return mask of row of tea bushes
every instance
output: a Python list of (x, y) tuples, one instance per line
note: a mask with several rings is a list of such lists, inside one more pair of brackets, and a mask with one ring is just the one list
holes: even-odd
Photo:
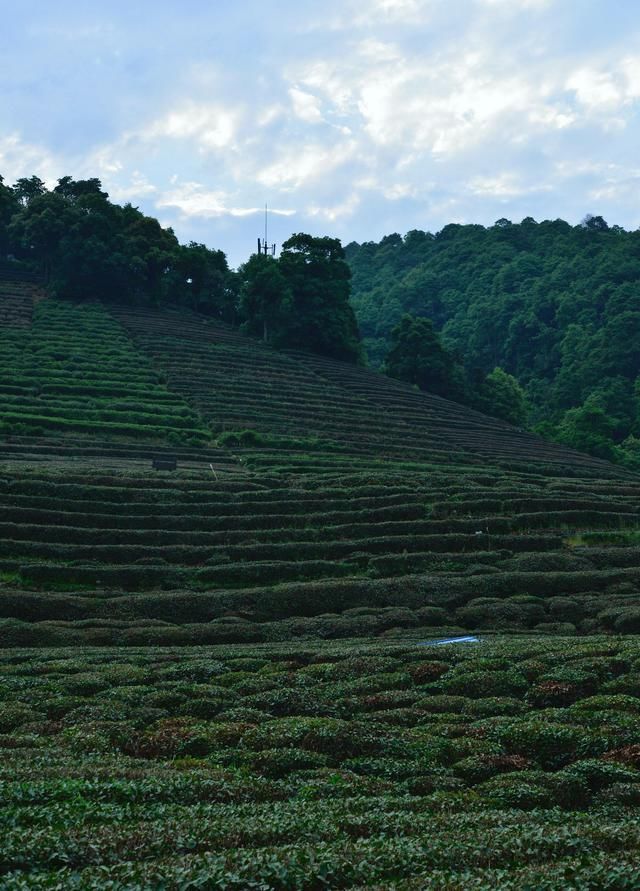
[[(318, 612), (317, 600), (327, 593), (320, 585), (307, 582), (304, 601), (300, 601), (298, 585), (284, 585), (277, 601), (269, 591), (240, 595), (236, 592), (201, 593), (176, 591), (90, 596), (59, 592), (0, 591), (0, 638), (2, 647), (27, 646), (96, 646), (189, 645), (317, 639), (430, 637), (442, 633), (532, 631), (541, 634), (639, 633), (640, 617), (636, 593), (619, 586), (600, 592), (586, 592), (582, 595), (541, 598), (519, 594), (502, 600), (490, 597), (472, 598), (464, 606), (423, 604), (428, 598), (420, 597), (421, 580), (410, 576), (388, 585), (377, 583), (353, 583), (347, 588), (352, 600), (338, 600), (341, 582), (330, 583), (329, 594), (336, 597), (324, 605), (333, 612)], [(283, 602), (289, 605), (283, 617)]]

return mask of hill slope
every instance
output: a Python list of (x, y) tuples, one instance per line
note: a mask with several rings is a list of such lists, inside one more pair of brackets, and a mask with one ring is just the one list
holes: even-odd
[[(1, 369), (0, 396), (5, 435), (0, 445), (0, 579), (0, 606), (4, 644), (202, 643), (402, 633), (415, 629), (501, 628), (552, 630), (634, 629), (638, 622), (640, 479), (621, 469), (555, 445), (453, 403), (414, 390), (369, 371), (311, 355), (278, 353), (204, 317), (182, 311), (130, 310), (44, 301), (36, 306), (31, 327), (8, 326), (1, 334), (12, 358)], [(153, 472), (149, 459), (158, 453), (178, 458), (176, 473)]]
[[(610, 633), (640, 630), (639, 479), (611, 465), (565, 450), (451, 403), (416, 392), (372, 373), (307, 355), (281, 355), (193, 314), (108, 309), (43, 301), (0, 334), (14, 357), (1, 366), (0, 407), (10, 430), (0, 440), (0, 777), (2, 788), (1, 888), (258, 887), (288, 889), (550, 888), (635, 886), (638, 847), (640, 662), (635, 637)], [(479, 643), (443, 647), (441, 638), (454, 629), (482, 629)], [(153, 457), (178, 459), (177, 471), (152, 471)]]
[(429, 318), (466, 371), (466, 399), (478, 405), (478, 378), (498, 366), (516, 377), (527, 393), (530, 423), (544, 425), (547, 434), (600, 456), (634, 463), (640, 432), (640, 317), (637, 294), (640, 283), (640, 233), (609, 226), (599, 217), (573, 227), (561, 220), (537, 222), (530, 218), (517, 225), (502, 219), (489, 228), (478, 225), (448, 225), (436, 234), (414, 230), (403, 236), (390, 234), (378, 243), (350, 244), (345, 250), (353, 274), (352, 300), (371, 363), (381, 365), (392, 341), (391, 333), (404, 313)]

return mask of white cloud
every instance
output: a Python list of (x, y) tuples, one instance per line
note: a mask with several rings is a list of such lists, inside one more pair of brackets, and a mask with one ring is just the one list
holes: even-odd
[(39, 177), (50, 187), (55, 185), (58, 178), (63, 176), (61, 160), (57, 158), (45, 147), (27, 142), (23, 138), (20, 133), (14, 132), (0, 138), (0, 173), (5, 177), (6, 183), (10, 184), (20, 178), (35, 175)]
[(319, 107), (319, 100), (315, 96), (296, 87), (289, 88), (289, 95), (292, 102), (294, 113), (300, 119), (309, 123), (318, 123), (323, 121), (323, 117)]
[[(224, 217), (244, 217), (264, 213), (264, 208), (254, 206), (250, 207), (235, 206), (231, 197), (222, 190), (207, 190), (205, 186), (197, 182), (187, 182), (182, 184), (173, 183), (176, 187), (160, 195), (155, 203), (157, 208), (163, 209), (170, 208), (176, 209), (186, 217), (198, 217), (208, 219)], [(291, 209), (269, 208), (269, 212), (279, 216), (291, 216), (296, 212)]]
[(536, 9), (545, 9), (553, 4), (556, 0), (475, 0), (481, 5), (492, 7), (501, 7), (508, 8), (511, 12), (529, 8)]
[(543, 106), (532, 109), (529, 115), (529, 121), (535, 125), (540, 125), (547, 128), (561, 130), (572, 126), (578, 119), (577, 114), (567, 108), (563, 108), (551, 105)]
[(163, 137), (192, 141), (203, 151), (217, 150), (228, 147), (232, 144), (237, 131), (239, 120), (239, 110), (227, 108), (219, 104), (209, 104), (188, 101), (181, 105), (128, 136), (133, 139), (139, 138), (149, 142)]
[(530, 184), (524, 183), (520, 174), (516, 172), (504, 172), (493, 176), (476, 176), (469, 180), (466, 185), (469, 191), (475, 195), (507, 200), (538, 192), (550, 191), (551, 186), (540, 183)]
[(256, 122), (259, 127), (266, 127), (273, 123), (283, 116), (285, 112), (285, 106), (280, 104), (273, 104), (259, 110), (257, 114)]
[(350, 0), (337, 6), (337, 10), (332, 12), (329, 5), (322, 19), (317, 19), (306, 23), (303, 32), (335, 32), (346, 31), (351, 33), (355, 30), (368, 29), (378, 26), (425, 24), (428, 20), (432, 10), (441, 0), (369, 0), (365, 3), (360, 0)]
[(430, 0), (369, 0), (368, 6), (370, 11), (370, 15), (376, 15), (384, 17), (388, 19), (413, 22), (420, 19), (428, 8), (432, 5)]
[(614, 109), (624, 100), (624, 91), (616, 81), (611, 71), (598, 71), (584, 67), (577, 70), (568, 78), (566, 86), (568, 90), (574, 92), (579, 103), (589, 109)]
[(533, 82), (516, 69), (507, 72), (496, 66), (491, 52), (477, 48), (465, 52), (463, 46), (442, 50), (429, 59), (416, 52), (403, 54), (394, 44), (365, 40), (356, 45), (355, 52), (342, 65), (312, 64), (300, 74), (300, 82), (323, 93), (325, 103), (341, 114), (358, 115), (360, 122), (360, 138), (366, 135), (378, 147), (396, 147), (400, 153), (397, 162), (404, 156), (417, 151), (443, 155), (459, 152), (480, 142), (503, 126), (505, 116), (533, 117), (533, 121), (542, 125), (569, 126), (572, 121), (571, 115), (547, 102), (542, 85)]
[(228, 197), (224, 192), (207, 190), (202, 184), (194, 182), (187, 182), (161, 195), (156, 202), (157, 208), (175, 208), (188, 217), (196, 217), (213, 218), (226, 216), (241, 217), (259, 213), (261, 209), (257, 207), (235, 207), (228, 204)]
[(254, 174), (257, 182), (266, 187), (288, 191), (306, 186), (312, 181), (328, 175), (353, 158), (356, 150), (356, 141), (347, 141), (331, 146), (326, 146), (319, 143), (306, 144), (284, 150), (278, 159), (265, 167), (258, 167)]
[(116, 184), (110, 187), (110, 197), (119, 203), (131, 201), (135, 203), (145, 196), (153, 195), (158, 191), (157, 187), (150, 182), (144, 174), (137, 170), (134, 170), (131, 175), (127, 184)]
[(319, 206), (315, 204), (310, 205), (307, 209), (307, 213), (312, 217), (320, 217), (330, 222), (334, 222), (342, 218), (347, 218), (353, 216), (360, 204), (360, 198), (357, 193), (352, 192), (349, 197), (342, 202), (331, 206)]

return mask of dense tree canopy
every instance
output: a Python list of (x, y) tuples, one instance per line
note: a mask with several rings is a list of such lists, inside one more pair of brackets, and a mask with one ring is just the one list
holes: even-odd
[[(632, 438), (640, 435), (637, 382), (640, 371), (640, 232), (628, 232), (596, 216), (589, 216), (577, 227), (560, 220), (537, 223), (530, 217), (515, 225), (504, 218), (491, 227), (450, 224), (436, 234), (414, 230), (403, 237), (389, 234), (378, 243), (350, 244), (344, 249), (352, 271), (352, 300), (370, 363), (380, 368), (393, 341), (392, 332), (406, 313), (431, 320), (446, 349), (462, 359), (467, 381), (482, 381), (481, 386), (470, 386), (471, 394), (485, 389), (484, 409), (504, 417), (504, 385), (498, 399), (495, 380), (488, 381), (497, 366), (521, 384), (529, 409), (529, 423), (543, 432), (600, 455), (632, 460)], [(585, 425), (579, 418), (589, 418), (598, 427), (597, 443), (577, 434)], [(603, 426), (594, 405), (613, 423)], [(487, 381), (496, 397), (486, 402)]]
[(37, 176), (19, 179), (11, 189), (0, 182), (0, 250), (43, 274), (51, 290), (61, 296), (77, 299), (98, 298), (108, 301), (130, 301), (140, 299), (177, 302), (233, 321), (235, 313), (234, 281), (222, 251), (211, 250), (200, 244), (180, 245), (172, 230), (163, 228), (156, 219), (147, 216), (131, 205), (120, 206), (111, 202), (98, 179), (77, 180), (65, 175), (51, 191)]
[(458, 399), (464, 396), (464, 386), (462, 378), (462, 370), (453, 357), (444, 347), (430, 320), (422, 318), (415, 318), (406, 313), (391, 333), (391, 346), (386, 358), (385, 371), (391, 376), (415, 385), (422, 389), (447, 398)]
[(180, 304), (222, 319), (279, 346), (310, 350), (350, 361), (360, 360), (360, 340), (355, 316), (349, 302), (351, 273), (339, 239), (297, 234), (284, 243), (280, 259), (254, 254), (236, 273), (229, 270), (224, 253), (194, 242), (181, 246), (173, 231), (129, 204), (121, 206), (111, 202), (98, 179), (77, 180), (65, 175), (51, 191), (37, 176), (19, 179), (11, 188), (0, 179), (0, 260), (9, 257), (44, 276), (50, 291), (65, 298), (128, 302), (137, 301)]
[(361, 356), (359, 333), (354, 313), (349, 301), (351, 273), (339, 240), (300, 233), (294, 235), (283, 244), (279, 259), (257, 254), (251, 257), (238, 271), (240, 282), (240, 309), (245, 329), (279, 346), (307, 350), (347, 361), (359, 361)]
[(254, 254), (238, 270), (240, 281), (240, 315), (244, 320), (243, 327), (247, 332), (261, 337), (265, 342), (277, 340), (281, 337), (284, 325), (291, 311), (291, 292), (277, 260), (272, 255)]
[(292, 310), (289, 316), (285, 339), (289, 344), (349, 361), (357, 360), (360, 353), (359, 333), (354, 313), (349, 301), (351, 273), (340, 240), (327, 237), (314, 237), (303, 233), (294, 235), (284, 243), (279, 261), (280, 268), (292, 295)]

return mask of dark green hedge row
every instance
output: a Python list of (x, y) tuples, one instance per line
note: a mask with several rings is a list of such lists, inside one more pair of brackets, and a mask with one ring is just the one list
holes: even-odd
[(193, 545), (113, 544), (58, 544), (48, 541), (18, 540), (6, 539), (0, 540), (0, 558), (32, 557), (44, 560), (67, 561), (94, 561), (102, 563), (131, 563), (143, 559), (152, 561), (195, 566), (210, 561), (213, 565), (226, 561), (238, 562), (249, 561), (304, 560), (358, 558), (379, 568), (381, 574), (390, 575), (409, 565), (415, 560), (440, 562), (461, 559), (466, 563), (482, 561), (483, 555), (491, 555), (492, 560), (505, 559), (515, 552), (527, 554), (527, 549), (536, 554), (540, 562), (559, 542), (550, 537), (545, 539), (524, 537), (491, 542), (502, 546), (502, 550), (489, 552), (483, 551), (484, 542), (475, 538), (465, 538), (457, 536), (426, 536), (401, 538), (375, 538), (349, 541), (262, 543), (249, 540), (243, 543), (212, 546)]
[(164, 565), (159, 566), (149, 565), (118, 566), (100, 565), (82, 566), (46, 564), (24, 564), (20, 566), (20, 576), (23, 584), (33, 587), (62, 586), (94, 586), (100, 589), (118, 588), (134, 591), (163, 588), (168, 590), (183, 587), (262, 585), (267, 585), (296, 580), (342, 577), (354, 573), (354, 566), (330, 561), (302, 561), (296, 562), (272, 562), (228, 563), (199, 570), (188, 576), (186, 571)]
[[(278, 491), (272, 492), (270, 499), (255, 500), (259, 493), (247, 492), (245, 497), (227, 492), (212, 492), (207, 500), (198, 500), (194, 497), (183, 498), (180, 490), (175, 490), (170, 501), (156, 499), (127, 501), (126, 510), (128, 516), (144, 516), (165, 511), (175, 514), (180, 510), (194, 516), (222, 515), (227, 516), (287, 514), (297, 514), (305, 512), (331, 511), (346, 507), (356, 510), (367, 510), (384, 509), (398, 505), (401, 511), (406, 496), (390, 496), (386, 499), (364, 498), (320, 498), (313, 494), (307, 497), (297, 494), (295, 500), (284, 490), (280, 500), (275, 500)], [(16, 494), (6, 491), (2, 500), (8, 510), (63, 511), (67, 513), (86, 513), (88, 500), (95, 514), (123, 514), (122, 500), (101, 500), (99, 493), (87, 486), (82, 499), (74, 500), (66, 494), (47, 496)], [(415, 496), (415, 502), (420, 506), (423, 501), (422, 496)], [(141, 489), (138, 498), (145, 493)]]
[(499, 498), (489, 499), (484, 497), (470, 498), (460, 502), (449, 500), (445, 502), (437, 501), (431, 506), (432, 517), (445, 517), (473, 515), (481, 517), (493, 514), (527, 514), (545, 512), (569, 511), (582, 513), (586, 511), (628, 513), (638, 514), (637, 502), (630, 500), (628, 504), (617, 500), (613, 502), (613, 496), (596, 500), (586, 495), (581, 498), (561, 496), (553, 497), (542, 497), (538, 496), (510, 498)]
[(487, 535), (413, 535), (413, 527), (401, 523), (399, 529), (392, 527), (390, 535), (387, 526), (373, 524), (368, 527), (330, 527), (326, 529), (297, 529), (293, 535), (290, 530), (275, 528), (260, 530), (259, 538), (255, 530), (241, 530), (210, 532), (116, 529), (87, 529), (76, 526), (42, 526), (27, 524), (0, 523), (0, 537), (16, 541), (46, 541), (52, 543), (75, 545), (130, 545), (155, 547), (168, 546), (244, 546), (254, 542), (256, 547), (255, 554), (260, 555), (259, 545), (268, 544), (272, 546), (284, 541), (283, 547), (295, 546), (299, 543), (316, 543), (320, 553), (327, 553), (326, 549), (336, 542), (336, 555), (345, 554), (344, 547), (350, 551), (354, 549), (381, 554), (398, 549), (446, 551), (468, 551), (494, 549), (506, 549), (516, 552), (539, 550), (553, 550), (559, 547), (562, 538), (556, 535), (538, 536), (521, 535), (513, 536), (491, 536), (490, 542)]
[[(351, 578), (290, 582), (273, 587), (258, 587), (235, 590), (188, 591), (177, 590), (117, 595), (105, 588), (108, 570), (99, 574), (87, 568), (91, 590), (86, 589), (77, 596), (51, 592), (41, 594), (0, 589), (0, 614), (9, 617), (36, 619), (53, 618), (88, 618), (92, 616), (132, 616), (178, 623), (211, 621), (231, 612), (240, 613), (257, 621), (269, 621), (301, 616), (313, 616), (328, 612), (341, 613), (350, 608), (399, 606), (413, 609), (426, 606), (442, 607), (450, 611), (465, 607), (476, 598), (490, 598), (494, 603), (515, 596), (549, 598), (594, 595), (626, 585), (636, 592), (640, 578), (640, 569), (592, 573), (507, 573), (469, 576), (419, 575), (380, 579)], [(133, 584), (146, 571), (149, 578), (169, 579), (171, 572), (157, 567), (114, 568), (114, 580), (125, 579)], [(632, 606), (637, 595), (633, 594), (623, 597), (625, 609), (630, 596)], [(44, 567), (39, 578), (43, 580), (49, 571)], [(57, 577), (53, 567), (49, 579)], [(95, 590), (96, 578), (102, 582)]]
[[(131, 612), (122, 612), (116, 620), (103, 601), (87, 601), (94, 608), (90, 615), (68, 596), (54, 606), (40, 595), (26, 595), (22, 602), (20, 619), (4, 608), (10, 605), (0, 598), (0, 648), (30, 646), (106, 646), (191, 645), (285, 641), (301, 638), (339, 639), (411, 632), (422, 636), (476, 632), (532, 631), (546, 635), (576, 635), (577, 631), (635, 634), (640, 633), (640, 609), (636, 606), (622, 604), (605, 608), (606, 596), (585, 601), (578, 598), (551, 598), (543, 604), (515, 597), (502, 601), (482, 600), (454, 610), (439, 607), (373, 606), (347, 609), (343, 612), (258, 621), (254, 619), (220, 615), (205, 621), (196, 614), (182, 622), (155, 618), (135, 618)], [(584, 676), (566, 675), (538, 694), (546, 697), (546, 706), (570, 705), (572, 692), (561, 684), (584, 682)], [(640, 696), (640, 679), (636, 676), (618, 687), (618, 693)], [(498, 678), (486, 676), (487, 695), (498, 686)]]
[(171, 433), (178, 437), (188, 437), (199, 442), (206, 442), (210, 437), (209, 432), (194, 428), (183, 429), (154, 426), (145, 426), (133, 424), (120, 424), (113, 422), (86, 422), (69, 420), (63, 417), (57, 418), (52, 418), (45, 415), (21, 414), (7, 412), (2, 415), (0, 423), (0, 433), (10, 433), (13, 429), (25, 427), (32, 429), (55, 430), (59, 429), (78, 432), (91, 433), (99, 432), (114, 435), (128, 436), (137, 438), (163, 440)]

